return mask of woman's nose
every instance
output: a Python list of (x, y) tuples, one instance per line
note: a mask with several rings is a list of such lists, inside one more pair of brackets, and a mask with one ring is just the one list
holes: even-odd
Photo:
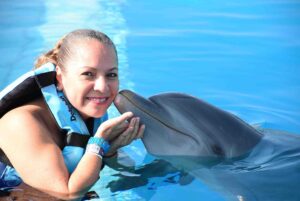
[(107, 92), (109, 87), (108, 88), (108, 83), (106, 79), (104, 78), (106, 77), (101, 76), (99, 77), (95, 80), (94, 86), (94, 90), (97, 91), (102, 92), (100, 93), (105, 93)]

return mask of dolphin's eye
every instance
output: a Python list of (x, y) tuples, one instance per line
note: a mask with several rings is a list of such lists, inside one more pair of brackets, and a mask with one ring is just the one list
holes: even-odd
[(218, 145), (213, 145), (212, 148), (212, 150), (216, 155), (221, 156), (225, 156), (224, 150)]

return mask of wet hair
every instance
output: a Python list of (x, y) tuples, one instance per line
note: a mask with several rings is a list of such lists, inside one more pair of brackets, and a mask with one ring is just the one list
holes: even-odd
[(76, 51), (78, 43), (79, 42), (92, 39), (95, 39), (101, 43), (113, 47), (117, 57), (117, 53), (116, 48), (114, 44), (110, 38), (102, 32), (90, 29), (79, 29), (71, 32), (66, 35), (59, 40), (54, 47), (54, 48), (38, 57), (36, 61), (35, 62), (35, 68), (38, 68), (44, 64), (50, 62), (56, 65), (60, 66), (61, 69), (64, 69), (66, 62), (73, 56)]

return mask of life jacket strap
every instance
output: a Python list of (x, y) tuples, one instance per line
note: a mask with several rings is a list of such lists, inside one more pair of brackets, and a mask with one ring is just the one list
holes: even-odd
[(71, 146), (81, 147), (85, 149), (88, 141), (90, 137), (89, 135), (84, 135), (77, 133), (68, 133), (70, 134), (66, 134), (66, 145)]
[(4, 150), (0, 149), (0, 163), (2, 163), (10, 166), (13, 167), (10, 161), (3, 151)]
[(35, 75), (35, 77), (36, 81), (40, 88), (43, 88), (53, 84), (54, 83), (55, 83), (56, 76), (56, 72), (55, 71), (52, 71), (48, 72), (40, 74)]

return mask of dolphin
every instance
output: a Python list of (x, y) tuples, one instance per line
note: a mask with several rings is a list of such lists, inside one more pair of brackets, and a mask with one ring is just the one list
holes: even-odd
[(141, 118), (141, 122), (147, 126), (142, 141), (149, 153), (168, 162), (174, 167), (188, 175), (199, 180), (220, 194), (227, 200), (243, 200), (263, 201), (267, 200), (278, 201), (284, 200), (299, 201), (300, 193), (295, 187), (300, 185), (299, 167), (300, 163), (300, 136), (280, 131), (261, 129), (257, 130), (236, 116), (218, 108), (196, 97), (180, 93), (165, 93), (156, 95), (149, 98), (145, 98), (129, 90), (122, 90), (117, 96), (114, 103), (120, 113), (131, 111)]
[(223, 158), (232, 158), (242, 156), (248, 152), (259, 142), (262, 137), (261, 133), (231, 113), (224, 111), (196, 97), (181, 93), (164, 93), (153, 96), (147, 99), (129, 90), (122, 90), (116, 97), (114, 103), (120, 113), (131, 111), (141, 119), (141, 123), (145, 124), (146, 128), (142, 140), (148, 152), (153, 155), (160, 156), (181, 156)]

